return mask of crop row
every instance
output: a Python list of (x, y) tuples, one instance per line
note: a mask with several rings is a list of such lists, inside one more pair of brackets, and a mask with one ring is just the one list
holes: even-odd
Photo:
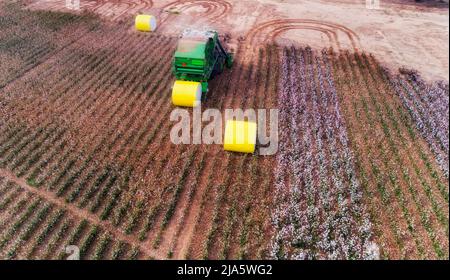
[(312, 259), (321, 258), (333, 259), (366, 258), (375, 258), (377, 253), (372, 242), (372, 229), (362, 201), (362, 189), (356, 175), (345, 124), (340, 112), (340, 108), (334, 81), (327, 66), (327, 61), (315, 55), (309, 48), (300, 50), (286, 49), (282, 59), (279, 95), (281, 132), (277, 167), (275, 175), (276, 193), (274, 197), (276, 207), (272, 219), (276, 231), (272, 242), (271, 257), (278, 258)]
[(441, 257), (446, 254), (441, 245), (442, 240), (448, 233), (448, 211), (445, 211), (445, 206), (448, 202), (442, 194), (446, 188), (440, 176), (436, 175), (436, 169), (429, 161), (429, 156), (426, 148), (415, 135), (408, 117), (397, 100), (393, 96), (392, 78), (372, 57), (356, 54), (351, 55), (347, 53), (336, 59), (332, 58), (340, 95), (343, 101), (343, 111), (348, 121), (348, 129), (355, 153), (361, 180), (367, 197), (375, 198), (369, 201), (371, 217), (376, 225), (375, 231), (380, 243), (389, 244), (382, 250), (382, 256), (388, 258), (430, 258)]
[[(19, 3), (2, 3), (2, 39), (0, 45), (0, 52), (4, 61), (9, 63), (2, 64), (0, 68), (0, 89), (12, 82), (47, 59), (54, 53), (68, 46), (93, 29), (93, 18), (65, 13), (60, 13), (28, 11), (23, 10)], [(76, 26), (79, 28), (66, 28), (63, 39), (56, 31), (66, 27), (67, 26)]]
[[(86, 197), (94, 201), (90, 208), (92, 212), (96, 212), (103, 199), (108, 199), (105, 210), (101, 212), (104, 219), (113, 212), (112, 205), (118, 202), (117, 199), (120, 195), (120, 186), (113, 186), (115, 181), (122, 182), (127, 180), (116, 180), (111, 178), (117, 177), (116, 173), (123, 169), (130, 169), (126, 166), (129, 162), (124, 162), (117, 167), (112, 168), (117, 171), (107, 171), (109, 168), (92, 167), (90, 161), (95, 159), (93, 155), (105, 157), (110, 156), (112, 160), (116, 159), (125, 160), (136, 157), (142, 156), (146, 150), (146, 146), (150, 145), (160, 124), (154, 122), (151, 116), (157, 116), (156, 111), (152, 109), (162, 103), (164, 99), (160, 98), (162, 91), (167, 96), (167, 84), (170, 80), (162, 77), (168, 77), (167, 72), (169, 70), (166, 66), (163, 71), (159, 71), (159, 67), (165, 65), (161, 59), (156, 66), (158, 67), (148, 67), (155, 64), (151, 62), (141, 63), (144, 71), (140, 71), (139, 68), (135, 69), (135, 73), (140, 75), (138, 80), (147, 79), (148, 73), (153, 71), (154, 75), (150, 82), (138, 82), (137, 77), (128, 81), (118, 83), (117, 86), (126, 90), (128, 94), (132, 93), (136, 97), (135, 101), (128, 103), (131, 99), (125, 94), (122, 95), (120, 91), (115, 94), (121, 97), (121, 102), (127, 102), (127, 107), (121, 106), (121, 103), (111, 103), (116, 108), (122, 110), (121, 117), (115, 117), (118, 111), (111, 111), (111, 108), (102, 108), (102, 111), (109, 114), (109, 118), (104, 121), (105, 125), (111, 125), (110, 120), (113, 116), (116, 124), (121, 126), (117, 128), (113, 127), (109, 128), (109, 134), (104, 135), (98, 134), (100, 142), (93, 147), (100, 147), (91, 151), (92, 156), (82, 157), (87, 159), (80, 165), (70, 159), (70, 151), (68, 146), (71, 144), (70, 139), (59, 142), (68, 144), (60, 145), (56, 141), (57, 147), (61, 145), (61, 149), (58, 154), (51, 150), (51, 145), (43, 145), (34, 143), (28, 144), (28, 140), (25, 140), (20, 143), (20, 151), (24, 148), (28, 147), (32, 155), (39, 147), (44, 147), (49, 151), (42, 151), (36, 154), (43, 156), (42, 163), (38, 157), (33, 157), (32, 162), (27, 164), (29, 169), (34, 166), (39, 167), (39, 171), (29, 173), (33, 177), (28, 177), (28, 182), (34, 185), (40, 185), (52, 178), (50, 185), (46, 182), (45, 185), (55, 189), (60, 196), (68, 192), (69, 188), (76, 183), (80, 176), (83, 181), (87, 183), (92, 179), (94, 186), (86, 193)], [(50, 175), (43, 167), (49, 170), (54, 169), (50, 166), (56, 166), (54, 157), (62, 156), (60, 163), (68, 162), (68, 165), (62, 164), (63, 169), (57, 168), (61, 171), (56, 175)], [(48, 142), (47, 134), (38, 131), (26, 138), (44, 142)], [(8, 156), (4, 162), (12, 162), (12, 168), (21, 167), (21, 163), (27, 161), (23, 157), (13, 161), (13, 156)], [(86, 188), (82, 184), (67, 196), (67, 202), (74, 202), (77, 196), (75, 194)], [(130, 219), (130, 225), (125, 226), (125, 231), (130, 232), (137, 219)], [(59, 132), (55, 137), (54, 133), (51, 138), (53, 143), (56, 138), (62, 138), (59, 135), (64, 133)], [(158, 43), (160, 50), (165, 44), (164, 40), (158, 40)], [(146, 105), (145, 109), (139, 108), (135, 102)], [(111, 134), (125, 127), (128, 130), (115, 134)], [(164, 56), (170, 54), (170, 49), (164, 48)], [(125, 116), (129, 117), (129, 122), (119, 122), (119, 120), (123, 121)], [(19, 152), (20, 156), (27, 156), (29, 152)], [(145, 126), (141, 126), (138, 120), (145, 120)], [(80, 201), (80, 207), (84, 207), (86, 202)], [(20, 176), (27, 172), (21, 168)], [(81, 167), (77, 170), (69, 171), (77, 166)], [(127, 64), (123, 64), (124, 69), (130, 68)], [(132, 133), (135, 129), (141, 132), (137, 134)], [(127, 182), (122, 188), (129, 187)], [(110, 201), (108, 197), (111, 192), (112, 198)], [(119, 137), (123, 137), (123, 141), (119, 142)], [(13, 144), (10, 138), (5, 140)], [(137, 53), (133, 52), (134, 57), (138, 57)], [(122, 206), (122, 199), (120, 199), (120, 209)], [(139, 92), (141, 91), (145, 92), (148, 90), (147, 94)], [(130, 72), (126, 73), (124, 75), (129, 76)], [(94, 198), (95, 193), (100, 194)], [(99, 172), (103, 169), (106, 173)], [(104, 181), (106, 186), (101, 186)], [(109, 189), (115, 190), (108, 193)], [(110, 75), (106, 74), (103, 76), (107, 77)], [(46, 152), (49, 156), (45, 158)], [(168, 110), (171, 107), (165, 106)], [(97, 116), (101, 119), (101, 114)], [(113, 140), (109, 142), (111, 136)], [(133, 108), (133, 111), (127, 110)], [(130, 143), (134, 145), (129, 147)], [(68, 112), (65, 108), (64, 112)], [(159, 119), (161, 123), (163, 119)], [(26, 134), (26, 130), (22, 133)], [(153, 49), (149, 47), (146, 49)], [(101, 91), (106, 90), (102, 88)], [(133, 147), (137, 148), (135, 151)], [(105, 150), (98, 150), (101, 148)]]
[[(2, 230), (0, 240), (1, 258), (14, 259), (67, 258), (71, 253), (65, 249), (70, 245), (79, 247), (80, 259), (98, 259), (133, 258), (132, 245), (113, 237), (113, 235), (99, 226), (82, 219), (74, 214), (69, 210), (64, 210), (40, 197), (29, 193), (14, 183), (2, 178), (0, 189), (6, 196), (0, 197), (0, 202), (3, 206), (1, 210), (1, 224), (6, 230)], [(18, 193), (13, 201), (8, 202), (8, 196)]]
[(449, 111), (449, 92), (445, 90), (445, 86), (441, 86), (437, 83), (431, 85), (426, 83), (415, 71), (406, 71), (403, 77), (399, 77), (393, 81), (393, 86), (403, 105), (410, 114), (415, 123), (418, 130), (430, 146), (435, 155), (437, 162), (448, 179), (449, 153), (449, 123), (448, 119)]

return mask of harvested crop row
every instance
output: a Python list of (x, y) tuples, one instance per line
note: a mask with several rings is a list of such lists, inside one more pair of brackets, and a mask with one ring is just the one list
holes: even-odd
[(70, 210), (64, 210), (50, 201), (44, 196), (37, 195), (24, 189), (15, 182), (1, 176), (2, 180), (0, 190), (7, 189), (11, 192), (20, 192), (22, 197), (16, 197), (16, 203), (4, 204), (5, 200), (0, 200), (3, 206), (0, 213), (2, 225), (8, 226), (8, 230), (2, 232), (0, 239), (0, 245), (2, 249), (2, 258), (13, 259), (20, 258), (67, 258), (71, 251), (65, 248), (70, 245), (79, 246), (81, 259), (98, 259), (127, 258), (132, 257), (131, 245), (99, 226), (94, 224), (90, 221), (85, 220)]
[[(55, 53), (63, 49), (74, 42), (94, 28), (95, 18), (88, 16), (79, 16), (68, 13), (53, 13), (44, 11), (36, 12), (29, 12), (20, 8), (20, 6), (13, 3), (2, 3), (1, 7), (2, 27), (2, 38), (0, 46), (0, 56), (3, 63), (0, 69), (0, 89), (1, 89), (38, 65)], [(65, 31), (61, 34), (59, 31)]]

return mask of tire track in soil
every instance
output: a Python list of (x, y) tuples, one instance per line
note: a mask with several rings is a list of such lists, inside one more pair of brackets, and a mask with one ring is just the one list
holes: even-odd
[(324, 33), (327, 37), (330, 33), (335, 38), (336, 42), (339, 42), (338, 37), (338, 32), (344, 33), (348, 38), (355, 52), (356, 52), (360, 49), (359, 36), (352, 30), (342, 25), (330, 22), (307, 19), (276, 19), (258, 25), (254, 27), (247, 32), (246, 40), (250, 46), (258, 43), (258, 38), (262, 38), (262, 41), (272, 40), (278, 36), (284, 31), (283, 28), (289, 28), (286, 30), (295, 29), (309, 29), (318, 31)]
[(67, 204), (61, 199), (56, 198), (53, 193), (40, 188), (41, 189), (34, 188), (28, 185), (25, 179), (19, 178), (8, 170), (0, 169), (0, 176), (6, 178), (6, 179), (15, 183), (28, 192), (34, 194), (48, 202), (49, 202), (60, 208), (65, 209), (73, 215), (81, 220), (85, 219), (90, 222), (93, 226), (98, 225), (109, 232), (114, 236), (116, 240), (124, 241), (137, 248), (151, 258), (159, 259), (163, 259), (166, 257), (159, 252), (143, 246), (135, 239), (123, 233), (115, 227), (108, 221), (103, 221), (98, 217), (87, 210), (83, 210), (71, 204)]
[[(201, 13), (206, 16), (201, 17), (211, 22), (216, 22), (220, 20), (232, 9), (232, 5), (228, 2), (223, 0), (212, 1), (208, 0), (177, 0), (164, 5), (160, 9), (159, 18), (161, 18), (159, 25), (161, 26), (165, 26), (165, 23), (173, 19), (174, 15), (170, 12), (172, 8), (179, 8), (175, 11), (179, 12), (184, 11), (190, 8), (197, 7), (202, 7), (206, 9), (206, 11)], [(163, 16), (166, 12), (167, 16)]]
[(330, 44), (334, 49), (335, 46), (337, 50), (341, 49), (341, 45), (339, 41), (338, 37), (336, 33), (324, 28), (321, 28), (313, 26), (309, 26), (305, 25), (300, 27), (299, 29), (299, 26), (292, 25), (288, 25), (290, 26), (284, 26), (275, 28), (270, 35), (264, 42), (265, 43), (275, 42), (276, 39), (282, 34), (287, 31), (292, 30), (312, 30), (321, 32), (325, 34), (328, 39)]

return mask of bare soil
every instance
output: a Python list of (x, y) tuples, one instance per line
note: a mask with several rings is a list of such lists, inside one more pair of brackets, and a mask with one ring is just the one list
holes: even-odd
[[(319, 49), (331, 46), (336, 49), (357, 49), (374, 54), (386, 65), (395, 69), (405, 66), (419, 70), (425, 78), (430, 80), (441, 79), (448, 81), (449, 77), (449, 16), (448, 3), (439, 3), (442, 1), (425, 1), (421, 2), (401, 0), (381, 1), (379, 8), (373, 9), (367, 7), (365, 1), (353, 0), (309, 1), (282, 1), (268, 0), (246, 1), (224, 0), (217, 1), (197, 0), (127, 1), (81, 1), (81, 9), (93, 12), (112, 20), (120, 20), (122, 24), (132, 27), (134, 15), (138, 13), (149, 13), (157, 16), (159, 27), (158, 32), (165, 34), (177, 34), (185, 28), (210, 28), (219, 30), (221, 34), (229, 34), (234, 41), (250, 38), (247, 42), (252, 48), (266, 42), (275, 42), (286, 45), (294, 44), (304, 46), (308, 45)], [(29, 9), (49, 9), (75, 12), (64, 8), (64, 1), (46, 0), (30, 0)]]

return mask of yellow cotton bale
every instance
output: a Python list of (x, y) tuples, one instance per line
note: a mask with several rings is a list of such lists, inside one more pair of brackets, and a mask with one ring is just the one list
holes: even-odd
[(157, 25), (156, 19), (154, 16), (150, 15), (137, 15), (135, 19), (135, 26), (136, 30), (143, 31), (153, 31), (156, 29)]
[(202, 90), (202, 86), (200, 82), (184, 81), (175, 81), (172, 91), (172, 101), (174, 105), (178, 106), (191, 107), (195, 107), (200, 104), (201, 100)]
[(224, 142), (224, 150), (229, 151), (245, 153), (254, 153), (256, 144), (257, 134), (257, 125), (255, 122), (243, 121), (228, 120), (225, 127)]

